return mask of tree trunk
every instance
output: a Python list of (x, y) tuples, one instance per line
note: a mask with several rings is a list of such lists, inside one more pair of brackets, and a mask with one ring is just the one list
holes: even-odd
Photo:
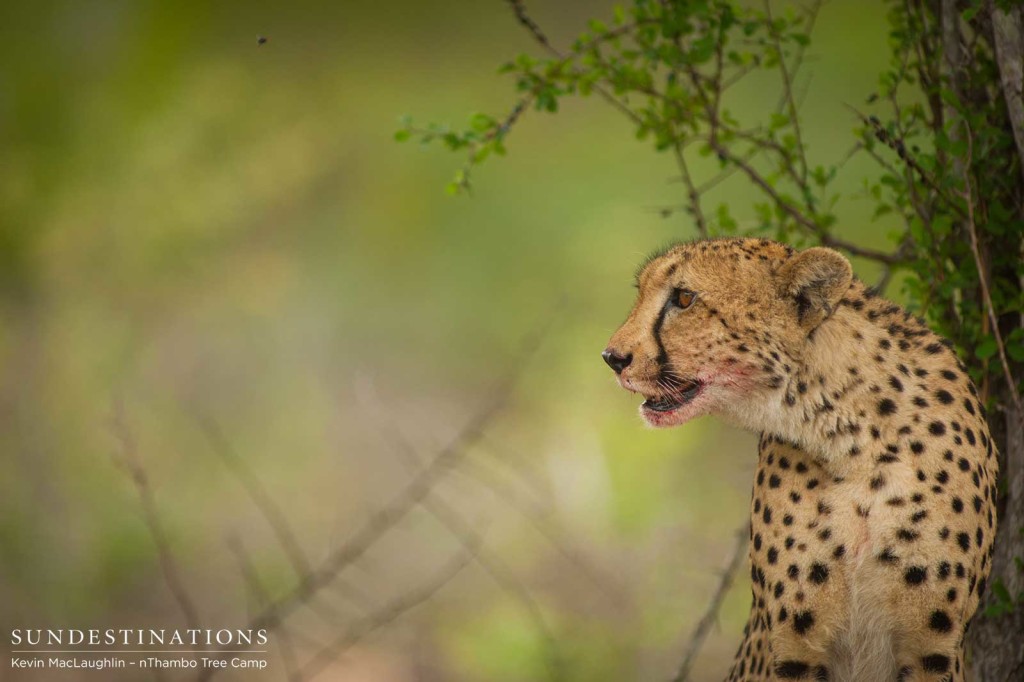
[[(991, 11), (991, 20), (996, 59), (999, 67), (1001, 87), (1005, 100), (1019, 157), (1024, 161), (1024, 34), (1024, 29), (1021, 22), (1021, 7), (1013, 7), (1007, 12), (994, 7)], [(1024, 163), (1021, 163), (1021, 171), (1024, 176)]]
[(983, 610), (997, 601), (991, 586), (1000, 579), (1013, 599), (1024, 590), (1024, 575), (1015, 562), (1024, 554), (1024, 440), (1020, 426), (1021, 415), (1008, 403), (1005, 423), (1001, 425), (1006, 436), (1000, 446), (1005, 454), (1001, 476), (1007, 490), (1006, 504), (1000, 518), (993, 559), (993, 568), (989, 583), (990, 588), (985, 595), (969, 632), (971, 658), (969, 665), (975, 682), (1008, 682), (1024, 679), (1024, 605), (1018, 602), (1012, 612), (999, 616), (984, 615)]
[[(994, 363), (990, 366), (989, 386), (998, 387), (996, 401), (1004, 410), (991, 415), (992, 434), (1001, 452), (1000, 490), (1003, 494), (989, 586), (968, 634), (970, 656), (969, 667), (975, 682), (1008, 682), (1024, 679), (1024, 602), (1017, 600), (1024, 590), (1024, 508), (1024, 418), (1015, 405), (1016, 386), (1007, 385), (1001, 365)], [(1018, 155), (1018, 163), (1024, 178), (1024, 45), (1020, 7), (1002, 11), (991, 1), (989, 6), (994, 50), (1000, 73), (1000, 84)], [(1000, 602), (1000, 598), (992, 586), (1002, 584), (1013, 602), (1012, 611), (998, 615), (985, 615), (985, 609)], [(1005, 249), (1004, 253), (1021, 253), (1023, 239), (1019, 233), (1011, 233), (999, 238), (992, 248)], [(1014, 313), (999, 320), (1004, 337), (1024, 325), (1021, 315)], [(1018, 295), (1023, 288), (1021, 278), (1013, 272), (991, 273), (1016, 288)], [(1015, 379), (1021, 376), (1020, 362), (1011, 368)]]

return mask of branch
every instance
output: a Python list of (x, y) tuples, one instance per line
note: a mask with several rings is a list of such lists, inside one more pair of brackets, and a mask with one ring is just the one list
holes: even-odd
[[(557, 59), (567, 62), (570, 58), (552, 44), (540, 27), (528, 14), (523, 0), (507, 0), (518, 22), (524, 26), (538, 44)], [(593, 86), (593, 90), (637, 125), (643, 125), (643, 119), (624, 102), (605, 88), (595, 83)], [(624, 27), (617, 32), (626, 32)]]
[[(964, 104), (964, 57), (959, 22), (960, 14), (956, 6), (956, 0), (938, 0), (940, 34), (941, 38), (941, 55), (942, 73), (948, 80), (945, 84), (952, 92), (952, 98), (942, 98), (944, 103), (944, 124), (948, 132), (950, 141), (954, 143), (958, 142), (959, 127), (954, 124), (961, 118), (958, 111), (958, 105)], [(954, 156), (951, 161), (955, 176), (965, 172), (960, 159)]]
[(195, 412), (194, 416), (213, 451), (240, 482), (248, 496), (266, 519), (296, 573), (301, 576), (310, 572), (310, 565), (304, 552), (301, 548), (285, 516), (261, 482), (248, 465), (234, 450), (216, 421), (207, 415)]
[(973, 138), (968, 121), (962, 119), (966, 128), (967, 156), (964, 166), (965, 171), (964, 175), (965, 188), (963, 192), (968, 214), (967, 225), (973, 255), (978, 274), (979, 281), (988, 318), (991, 325), (1008, 390), (1019, 420), (1017, 429), (1024, 427), (1024, 413), (1016, 381), (1013, 376), (1007, 359), (1004, 342), (990, 294), (986, 273), (980, 253), (974, 214), (973, 195), (969, 173), (965, 170), (971, 168), (973, 151)]
[(823, 231), (818, 234), (822, 245), (846, 251), (852, 255), (880, 262), (890, 266), (899, 265), (905, 262), (905, 257), (898, 252), (885, 252), (857, 245), (847, 241), (837, 238), (826, 232)]
[[(447, 446), (443, 449), (385, 505), (347, 542), (335, 548), (319, 566), (309, 573), (290, 591), (266, 608), (248, 623), (247, 627), (255, 630), (275, 628), (292, 612), (315, 596), (320, 590), (333, 582), (339, 573), (366, 553), (380, 538), (394, 527), (424, 499), (441, 477), (445, 475), (483, 435), (484, 429), (503, 407), (527, 360), (536, 351), (554, 317), (553, 315), (524, 340), (519, 357), (508, 363), (509, 371), (498, 383), (492, 397)], [(200, 673), (198, 680), (207, 680), (213, 677), (219, 669), (209, 668)]]
[(443, 588), (465, 568), (474, 556), (472, 548), (461, 553), (444, 567), (431, 581), (414, 590), (399, 597), (388, 604), (384, 608), (357, 621), (342, 635), (315, 655), (300, 671), (301, 679), (311, 679), (368, 635), (388, 625), (412, 609), (427, 601)]
[(695, 219), (698, 231), (702, 238), (707, 238), (709, 235), (707, 223), (700, 204), (700, 193), (694, 183), (680, 143), (677, 141), (673, 146), (674, 155), (681, 174), (682, 179), (686, 187), (689, 205)]
[[(313, 571), (306, 555), (296, 538), (285, 515), (244, 459), (237, 454), (216, 421), (208, 415), (193, 411), (193, 415), (215, 454), (221, 459), (229, 470), (239, 481), (250, 499), (267, 521), (298, 579), (302, 579)], [(370, 607), (369, 601), (353, 587), (339, 580), (337, 586), (342, 593), (364, 610)], [(319, 602), (311, 602), (307, 605), (322, 618), (332, 624), (340, 618), (340, 614), (332, 607)]]
[(461, 176), (457, 182), (463, 190), (470, 191), (470, 176), (472, 168), (477, 162), (477, 157), (481, 144), (485, 144), (499, 138), (499, 142), (505, 137), (526, 111), (535, 98), (535, 93), (529, 93), (518, 100), (500, 124), (496, 125), (484, 135), (482, 140), (471, 145), (466, 163), (464, 164)]
[[(453, 473), (487, 488), (494, 497), (517, 513), (575, 569), (581, 573), (598, 590), (594, 593), (608, 599), (611, 607), (620, 608), (624, 606), (622, 586), (600, 570), (572, 543), (563, 527), (549, 518), (548, 514), (539, 508), (539, 503), (534, 499), (527, 503), (523, 501), (511, 485), (474, 458), (470, 457), (460, 461), (459, 466), (453, 469)], [(373, 422), (376, 429), (389, 443), (393, 442), (394, 448), (410, 466), (419, 467), (419, 460), (410, 441), (400, 429), (395, 430), (393, 425), (381, 417), (383, 404), (371, 379), (360, 382), (355, 394), (368, 420)], [(506, 449), (502, 454), (492, 452), (498, 462), (509, 468), (513, 468), (519, 457)], [(520, 470), (516, 476), (536, 488), (535, 474)], [(482, 442), (483, 452), (494, 451), (499, 446), (485, 437)]]
[(457, 470), (458, 473), (488, 487), (494, 496), (522, 516), (537, 533), (545, 540), (570, 564), (598, 589), (600, 596), (608, 599), (610, 604), (616, 608), (624, 608), (625, 600), (623, 586), (596, 566), (579, 548), (575, 547), (561, 523), (553, 522), (539, 509), (527, 509), (507, 484), (484, 474), (485, 469), (467, 458), (466, 462), (477, 465), (477, 472), (468, 471), (464, 466)]
[[(227, 539), (227, 545), (234, 555), (248, 590), (259, 609), (269, 601), (267, 593), (240, 539), (232, 534)], [(280, 627), (277, 633), (279, 647), (287, 679), (291, 682), (301, 682), (302, 678), (299, 674), (295, 655), (291, 640), (291, 636), (286, 628)]]
[(473, 557), (476, 562), (502, 590), (518, 602), (540, 638), (546, 651), (546, 661), (550, 680), (560, 680), (565, 678), (563, 660), (558, 643), (546, 621), (540, 606), (527, 588), (497, 555), (485, 550), (482, 535), (472, 527), (461, 514), (441, 499), (436, 497), (428, 497), (422, 504), (460, 543), (467, 551), (475, 547), (478, 548)]
[(111, 429), (121, 445), (121, 455), (111, 454), (115, 464), (127, 474), (135, 488), (140, 502), (144, 519), (157, 550), (159, 563), (166, 583), (183, 614), (188, 629), (201, 629), (200, 618), (182, 579), (155, 502), (149, 479), (139, 456), (135, 440), (125, 418), (123, 405), (120, 400), (115, 400), (111, 422)]
[[(774, 26), (770, 0), (763, 0), (770, 33), (776, 50), (783, 87), (782, 97), (788, 108), (790, 121), (795, 138), (799, 161), (801, 165), (800, 174), (794, 178), (802, 189), (806, 190), (807, 178), (807, 166), (805, 149), (799, 124), (798, 111), (793, 95), (793, 86), (791, 76), (783, 52), (779, 36)], [(817, 2), (809, 21), (812, 28), (821, 2)], [(796, 62), (797, 67), (802, 62), (802, 53), (801, 59)]]
[(719, 584), (708, 606), (690, 638), (681, 664), (676, 675), (672, 678), (672, 682), (685, 682), (688, 678), (691, 667), (713, 625), (717, 620), (719, 611), (729, 588), (745, 556), (744, 550), (750, 533), (749, 523), (736, 532), (736, 541), (733, 551), (726, 568), (721, 576)]
[[(878, 281), (871, 289), (878, 295), (884, 295), (887, 288), (891, 281), (895, 268), (894, 264), (885, 264), (882, 269), (882, 273)], [(900, 243), (895, 253), (905, 258), (910, 252), (914, 244), (912, 237), (909, 231), (904, 233)]]
[[(438, 496), (429, 494), (420, 504), (454, 536), (467, 551), (474, 549), (474, 560), (494, 581), (504, 591), (520, 604), (547, 649), (547, 663), (551, 680), (562, 680), (562, 657), (557, 643), (544, 618), (542, 610), (528, 590), (498, 556), (485, 549), (482, 536), (465, 518), (462, 514)], [(418, 466), (419, 462), (411, 444), (401, 437), (395, 439), (395, 446), (407, 465)]]
[[(875, 116), (866, 116), (854, 107), (847, 105), (865, 125), (871, 127), (876, 138), (895, 151), (900, 158), (940, 197), (963, 218), (967, 218), (966, 212), (953, 198), (948, 195), (907, 150), (903, 139), (891, 137)], [(914, 183), (908, 181), (908, 186), (912, 188)]]
[(748, 162), (734, 154), (716, 140), (712, 139), (708, 142), (720, 157), (737, 166), (779, 207), (794, 219), (799, 225), (819, 239), (822, 245), (847, 251), (853, 255), (892, 265), (900, 264), (905, 260), (900, 254), (880, 251), (857, 245), (835, 237), (824, 228), (805, 214), (779, 194), (773, 186), (754, 168)]
[(523, 0), (508, 0), (518, 22), (527, 29), (527, 30), (540, 45), (553, 54), (562, 59), (560, 51), (552, 45), (540, 27), (527, 13)]

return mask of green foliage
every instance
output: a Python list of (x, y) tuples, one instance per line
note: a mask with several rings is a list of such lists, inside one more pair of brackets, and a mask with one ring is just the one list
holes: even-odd
[[(862, 133), (866, 149), (878, 157), (885, 174), (868, 188), (882, 212), (896, 212), (904, 220), (909, 257), (906, 263), (915, 276), (906, 281), (913, 303), (928, 315), (942, 333), (955, 341), (967, 357), (981, 362), (970, 363), (976, 380), (984, 386), (986, 375), (999, 375), (996, 340), (982, 295), (971, 233), (976, 234), (978, 254), (986, 268), (995, 316), (1005, 321), (1006, 355), (1017, 364), (1024, 358), (1024, 332), (1010, 320), (1024, 309), (1018, 278), (1024, 271), (1020, 255), (1020, 236), (1024, 231), (1020, 210), (1021, 170), (1003, 97), (993, 46), (983, 39), (981, 2), (975, 2), (961, 14), (961, 67), (953, 74), (935, 56), (943, 43), (940, 18), (925, 7), (909, 9), (905, 3), (892, 2), (889, 14), (892, 57), (890, 68), (880, 75), (878, 98), (889, 105), (885, 119), (870, 118)], [(889, 162), (893, 151), (899, 159)]]
[[(1015, 609), (1024, 604), (1024, 591), (1022, 591), (1015, 597), (1011, 594), (1002, 579), (997, 578), (993, 583), (991, 587), (992, 601), (984, 610), (985, 615), (991, 617), (997, 617), (1013, 613)], [(1018, 556), (1017, 561), (1018, 570), (1020, 570), (1020, 560)]]
[(468, 150), (469, 156), (466, 169), (460, 170), (446, 188), (449, 193), (453, 194), (470, 189), (468, 167), (482, 163), (492, 154), (504, 155), (506, 151), (503, 142), (511, 123), (500, 123), (487, 114), (478, 113), (471, 116), (467, 129), (455, 131), (444, 125), (430, 124), (422, 128), (415, 127), (409, 118), (403, 118), (403, 127), (394, 134), (395, 141), (403, 142), (415, 137), (423, 144), (428, 144), (438, 141), (451, 151)]
[[(503, 153), (506, 134), (525, 109), (555, 113), (564, 97), (600, 95), (630, 118), (637, 139), (649, 142), (656, 151), (677, 153), (685, 180), (692, 185), (685, 155), (717, 156), (723, 173), (738, 169), (756, 175), (768, 199), (757, 207), (762, 220), (757, 231), (772, 232), (781, 239), (801, 238), (800, 222), (812, 230), (823, 230), (835, 222), (828, 190), (837, 166), (806, 167), (793, 91), (761, 120), (746, 123), (729, 107), (728, 90), (755, 71), (784, 71), (787, 82), (792, 68), (799, 69), (817, 8), (775, 16), (767, 9), (743, 8), (725, 0), (668, 3), (638, 0), (629, 8), (618, 7), (609, 23), (594, 20), (564, 53), (553, 48), (530, 20), (524, 20), (551, 55), (540, 59), (523, 53), (501, 67), (500, 73), (513, 75), (520, 100), (509, 116), (502, 119), (476, 115), (470, 127), (457, 133), (437, 124), (419, 128), (406, 121), (396, 136), (402, 140), (414, 138), (424, 143), (439, 141), (453, 151), (468, 149), (469, 159), (448, 188), (468, 191), (471, 171), (493, 152)], [(707, 219), (726, 232), (736, 228), (727, 212), (719, 211), (717, 218)], [(701, 208), (690, 206), (688, 212), (701, 214), (700, 223), (706, 222)], [(759, 155), (765, 162), (756, 171), (751, 163)]]
[[(989, 408), (993, 437), (1005, 457), (1021, 458), (1021, 453), (1006, 453), (1006, 419), (1012, 402), (1020, 410), (1021, 378), (1024, 368), (1024, 260), (1022, 256), (1024, 178), (1013, 132), (1014, 126), (1002, 86), (992, 31), (993, 4), (975, 0), (946, 17), (940, 4), (889, 1), (891, 61), (879, 78), (878, 91), (867, 94), (848, 156), (867, 154), (878, 164), (879, 172), (863, 180), (863, 197), (874, 205), (873, 219), (899, 220), (891, 253), (873, 251), (837, 239), (832, 230), (838, 218), (833, 184), (842, 163), (812, 164), (801, 133), (798, 77), (820, 3), (776, 13), (770, 0), (758, 8), (724, 0), (634, 0), (630, 6), (616, 8), (609, 23), (597, 20), (563, 52), (553, 46), (519, 1), (510, 3), (520, 23), (546, 52), (545, 58), (520, 54), (500, 70), (514, 77), (520, 101), (507, 119), (476, 118), (468, 131), (454, 134), (437, 127), (402, 129), (400, 136), (442, 141), (454, 150), (469, 146), (470, 156), (451, 189), (468, 189), (471, 169), (487, 158), (490, 145), (503, 143), (513, 123), (526, 108), (554, 114), (565, 97), (598, 95), (631, 120), (637, 138), (650, 144), (655, 152), (673, 154), (686, 191), (685, 209), (702, 236), (755, 232), (800, 246), (812, 241), (875, 260), (885, 266), (884, 288), (895, 268), (904, 269), (904, 299), (956, 345)], [(741, 229), (729, 206), (721, 203), (710, 213), (702, 203), (708, 190), (733, 172), (745, 177), (757, 191), (752, 201), (757, 224)], [(730, 108), (731, 89), (747, 78), (774, 77), (779, 87), (777, 103), (748, 120)], [(996, 570), (985, 614), (995, 617), (1012, 613), (1023, 596), (1012, 596)], [(695, 157), (717, 158), (718, 174), (705, 180), (690, 173)], [(997, 495), (1007, 501), (1009, 489), (1002, 483)]]
[[(797, 244), (820, 243), (880, 262), (890, 271), (902, 267), (910, 276), (903, 279), (908, 301), (969, 357), (973, 375), (987, 395), (1019, 391), (1019, 386), (1007, 386), (987, 300), (1002, 331), (1005, 355), (1016, 371), (1024, 359), (1024, 333), (1019, 322), (1024, 303), (1019, 280), (1024, 271), (1020, 247), (1024, 224), (1019, 208), (1023, 194), (1020, 165), (1000, 85), (994, 49), (982, 26), (988, 11), (979, 0), (961, 12), (956, 29), (961, 68), (950, 74), (941, 59), (943, 22), (926, 3), (889, 3), (891, 62), (865, 104), (879, 113), (852, 112), (860, 122), (850, 139), (851, 155), (864, 152), (877, 160), (880, 171), (863, 181), (863, 195), (875, 205), (874, 218), (898, 218), (903, 227), (891, 236), (896, 248), (890, 253), (874, 252), (838, 238), (832, 231), (838, 220), (833, 182), (844, 161), (828, 164), (811, 164), (801, 134), (797, 79), (820, 4), (777, 12), (770, 1), (758, 8), (724, 0), (676, 1), (635, 0), (631, 5), (617, 7), (608, 21), (593, 20), (565, 52), (553, 47), (520, 2), (510, 2), (517, 18), (545, 51), (545, 58), (521, 54), (499, 70), (514, 77), (519, 102), (506, 119), (476, 116), (466, 131), (454, 133), (441, 126), (417, 128), (408, 123), (397, 135), (427, 143), (438, 140), (453, 150), (469, 149), (469, 158), (448, 190), (469, 190), (471, 170), (503, 145), (509, 130), (526, 108), (554, 113), (565, 98), (598, 95), (630, 119), (637, 138), (675, 157), (687, 196), (684, 208), (701, 234), (756, 233)], [(734, 172), (746, 177), (762, 197), (753, 204), (757, 223), (742, 230), (726, 204), (708, 212), (701, 202), (706, 192)], [(747, 78), (775, 77), (780, 89), (776, 107), (742, 115), (730, 108), (730, 91)], [(689, 171), (695, 157), (717, 157), (719, 174), (701, 181)], [(991, 292), (987, 298), (979, 282), (979, 259)]]
[[(868, 95), (850, 140), (852, 149), (841, 163), (811, 164), (802, 135), (797, 79), (820, 3), (776, 15), (769, 0), (760, 9), (725, 0), (636, 0), (615, 10), (611, 22), (593, 21), (565, 53), (553, 47), (520, 2), (510, 2), (517, 18), (548, 55), (542, 59), (522, 54), (500, 69), (514, 77), (520, 100), (508, 119), (476, 118), (469, 130), (454, 135), (434, 126), (419, 130), (408, 125), (399, 135), (427, 142), (440, 138), (450, 149), (470, 148), (469, 158), (450, 189), (469, 189), (470, 171), (487, 157), (491, 145), (501, 144), (525, 107), (554, 114), (564, 98), (598, 95), (631, 120), (636, 138), (674, 157), (686, 194), (685, 210), (701, 235), (750, 233), (768, 235), (798, 246), (818, 242), (884, 265), (883, 289), (895, 269), (902, 269), (905, 300), (956, 345), (988, 406), (993, 438), (1003, 457), (1020, 460), (1024, 453), (1007, 451), (1006, 432), (1012, 404), (1020, 411), (1021, 377), (1024, 373), (1024, 257), (1024, 182), (1013, 130), (1024, 131), (1024, 121), (1010, 120), (992, 30), (993, 4), (975, 0), (952, 16), (941, 16), (942, 4), (889, 1), (891, 63), (879, 76), (877, 91)], [(845, 159), (862, 152), (877, 161), (877, 172), (864, 179), (862, 196), (874, 205), (874, 219), (897, 220), (892, 252), (878, 252), (839, 238), (833, 231), (838, 219), (834, 181)], [(752, 204), (757, 223), (742, 228), (724, 202), (708, 213), (703, 204), (705, 192), (733, 173), (745, 177), (760, 196)], [(747, 79), (775, 78), (780, 91), (775, 107), (740, 113), (729, 108), (732, 89)], [(984, 614), (995, 619), (1013, 613), (1024, 597), (1010, 595), (1000, 571), (1021, 570), (1020, 548), (1011, 551), (1017, 567), (995, 567)], [(718, 175), (697, 179), (690, 167), (699, 157), (717, 158)], [(999, 489), (1000, 504), (1019, 505), (1004, 484)]]

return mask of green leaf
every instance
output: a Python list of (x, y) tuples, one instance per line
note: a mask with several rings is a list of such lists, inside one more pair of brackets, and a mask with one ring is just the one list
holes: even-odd
[(784, 127), (789, 124), (790, 119), (787, 115), (779, 113), (772, 113), (770, 119), (770, 127), (773, 131)]
[(970, 22), (975, 16), (981, 8), (981, 3), (977, 3), (972, 6), (967, 8), (962, 12), (961, 16), (964, 22)]
[(1008, 343), (1006, 347), (1006, 353), (1011, 359), (1017, 362), (1024, 362), (1024, 343)]
[(999, 578), (993, 581), (991, 588), (992, 593), (998, 602), (1006, 603), (1007, 602), (1012, 602), (1009, 591), (1003, 581)]
[(488, 115), (480, 113), (473, 115), (470, 121), (470, 128), (478, 132), (488, 132), (497, 125), (497, 123), (494, 118)]
[(975, 350), (975, 355), (981, 360), (987, 360), (995, 354), (997, 350), (997, 343), (993, 337), (989, 337), (979, 343)]

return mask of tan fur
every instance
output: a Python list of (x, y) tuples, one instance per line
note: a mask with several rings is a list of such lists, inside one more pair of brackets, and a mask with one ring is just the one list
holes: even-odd
[[(638, 278), (638, 302), (609, 343), (609, 351), (631, 360), (618, 377), (623, 386), (653, 399), (669, 397), (683, 404), (667, 412), (644, 407), (640, 413), (653, 426), (673, 426), (712, 413), (762, 434), (751, 508), (753, 608), (729, 680), (828, 679), (849, 682), (963, 680), (962, 638), (988, 576), (995, 521), (994, 502), (997, 465), (982, 406), (964, 367), (943, 341), (898, 306), (874, 296), (852, 276), (848, 261), (835, 251), (818, 247), (799, 252), (768, 240), (724, 239), (677, 245), (649, 261)], [(685, 310), (671, 304), (680, 289), (697, 292), (697, 302)], [(681, 396), (698, 381), (688, 403)]]

